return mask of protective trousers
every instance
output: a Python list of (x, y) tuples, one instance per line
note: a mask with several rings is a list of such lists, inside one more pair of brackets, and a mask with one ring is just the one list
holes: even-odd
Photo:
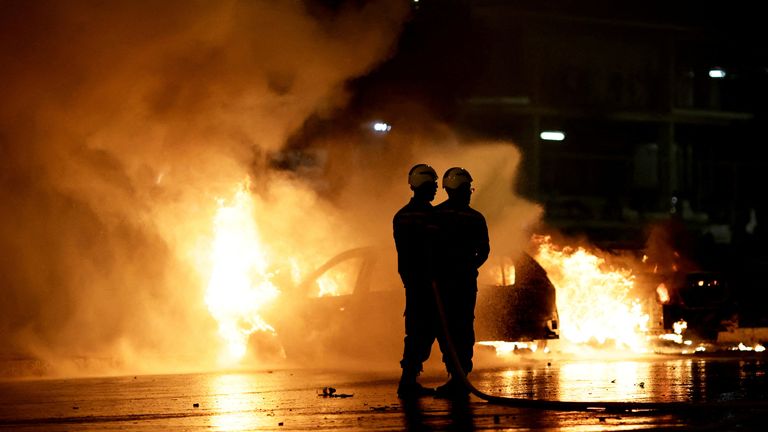
[[(438, 287), (447, 322), (447, 330), (464, 373), (467, 374), (473, 370), (473, 347), (475, 342), (474, 323), (474, 311), (476, 303), (477, 293), (476, 279), (474, 275), (463, 278), (453, 278), (449, 280), (438, 280)], [(457, 373), (451, 361), (444, 333), (441, 328), (438, 336), (443, 357), (443, 361), (446, 365), (448, 372), (454, 377)]]
[(423, 363), (429, 358), (432, 346), (437, 336), (437, 328), (436, 323), (438, 323), (437, 311), (430, 280), (407, 282), (405, 288), (406, 293), (405, 324), (404, 353), (401, 362), (404, 378), (416, 377), (422, 370)]

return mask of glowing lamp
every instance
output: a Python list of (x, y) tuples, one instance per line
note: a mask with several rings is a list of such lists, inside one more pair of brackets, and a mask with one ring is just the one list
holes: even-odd
[(726, 74), (727, 73), (723, 70), (719, 68), (714, 68), (708, 71), (708, 73), (710, 78), (716, 79), (720, 79), (725, 78)]
[(544, 131), (540, 133), (540, 137), (542, 140), (549, 141), (562, 141), (565, 139), (565, 135), (563, 132), (559, 131)]
[(374, 131), (379, 132), (387, 132), (391, 130), (391, 125), (388, 124), (384, 122), (375, 122), (372, 127)]

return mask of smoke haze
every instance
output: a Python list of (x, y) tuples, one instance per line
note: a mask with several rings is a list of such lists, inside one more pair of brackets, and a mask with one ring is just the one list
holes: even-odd
[[(268, 179), (263, 164), (268, 153), (277, 149), (313, 113), (332, 110), (345, 102), (344, 81), (364, 73), (389, 55), (408, 10), (406, 2), (375, 1), (333, 10), (315, 8), (310, 12), (300, 1), (28, 2), (3, 0), (0, 4), (0, 168), (0, 245), (3, 251), (0, 261), (0, 353), (4, 356), (36, 357), (51, 360), (72, 356), (123, 357), (179, 354), (207, 358), (217, 329), (203, 304), (205, 257), (194, 255), (209, 238), (217, 198), (231, 195), (233, 187), (250, 173), (256, 190), (274, 196), (294, 180), (288, 178)], [(304, 212), (325, 207), (307, 194), (298, 196)]]
[[(394, 253), (390, 218), (410, 197), (405, 175), (414, 163), (432, 163), (439, 175), (452, 166), (465, 166), (476, 180), (472, 206), (484, 213), (490, 226), (493, 254), (514, 253), (527, 241), (530, 226), (538, 221), (542, 209), (514, 195), (519, 150), (508, 143), (463, 143), (446, 127), (421, 114), (412, 121), (429, 125), (423, 129), (395, 126), (389, 135), (361, 143), (358, 136), (339, 135), (315, 144), (324, 156), (318, 175), (271, 169), (268, 160), (307, 119), (344, 107), (347, 80), (364, 74), (391, 55), (397, 35), (410, 10), (407, 2), (371, 1), (329, 9), (298, 1), (251, 1), (93, 2), (0, 1), (0, 201), (0, 358), (34, 358), (46, 361), (47, 373), (74, 374), (81, 372), (71, 359), (108, 359), (109, 365), (132, 372), (214, 368), (222, 342), (205, 302), (215, 215), (248, 176), (254, 200), (253, 213), (274, 280), (288, 294), (289, 270), (305, 275), (339, 251), (377, 243)], [(388, 277), (397, 283), (396, 268), (391, 260)], [(446, 199), (441, 189), (435, 202)]]

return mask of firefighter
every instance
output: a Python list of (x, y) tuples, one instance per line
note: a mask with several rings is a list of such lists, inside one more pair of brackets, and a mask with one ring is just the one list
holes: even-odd
[(397, 392), (399, 397), (405, 399), (434, 394), (434, 389), (426, 388), (416, 381), (422, 370), (423, 363), (428, 359), (437, 334), (437, 312), (432, 289), (431, 247), (433, 207), (430, 203), (434, 200), (437, 189), (437, 175), (434, 169), (426, 164), (419, 164), (410, 169), (407, 180), (414, 195), (407, 204), (394, 215), (393, 222), (394, 239), (398, 256), (398, 270), (405, 288), (406, 302), (404, 315), (405, 321), (405, 332), (403, 356), (401, 361), (402, 373)]
[(458, 358), (462, 370), (456, 370), (447, 351), (448, 345), (442, 332), (438, 335), (443, 356), (450, 378), (447, 383), (436, 389), (436, 396), (449, 398), (466, 397), (470, 393), (457, 374), (468, 374), (472, 369), (473, 346), (475, 341), (474, 328), (474, 310), (476, 302), (478, 268), (487, 260), (490, 249), (487, 225), (484, 216), (469, 206), (472, 192), (472, 178), (468, 171), (458, 166), (446, 171), (441, 182), (448, 195), (448, 199), (435, 207), (434, 217), (437, 231), (434, 239), (435, 280), (445, 314), (447, 330)]

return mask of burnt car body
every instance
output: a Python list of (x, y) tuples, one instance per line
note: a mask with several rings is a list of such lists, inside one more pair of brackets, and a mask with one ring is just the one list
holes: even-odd
[(728, 322), (734, 319), (737, 309), (727, 281), (722, 273), (698, 271), (686, 274), (683, 280), (671, 290), (669, 301), (663, 305), (664, 328), (671, 329), (674, 323), (682, 320), (687, 323), (686, 335), (704, 340), (715, 340), (719, 331), (725, 330)]
[[(394, 253), (386, 248), (364, 247), (345, 251), (333, 257), (306, 277), (304, 282), (290, 296), (284, 296), (285, 306), (275, 309), (283, 311), (281, 315), (270, 318), (282, 340), (287, 357), (315, 361), (331, 356), (393, 358), (401, 355), (404, 332), (403, 314), (405, 302), (404, 288), (397, 273)], [(559, 332), (554, 287), (539, 264), (527, 254), (522, 254), (514, 261), (516, 281), (494, 278), (505, 269), (495, 269), (492, 261), (483, 266), (479, 280), (475, 327), (477, 341), (539, 341), (558, 338)], [(329, 281), (336, 285), (335, 295), (318, 295)]]

